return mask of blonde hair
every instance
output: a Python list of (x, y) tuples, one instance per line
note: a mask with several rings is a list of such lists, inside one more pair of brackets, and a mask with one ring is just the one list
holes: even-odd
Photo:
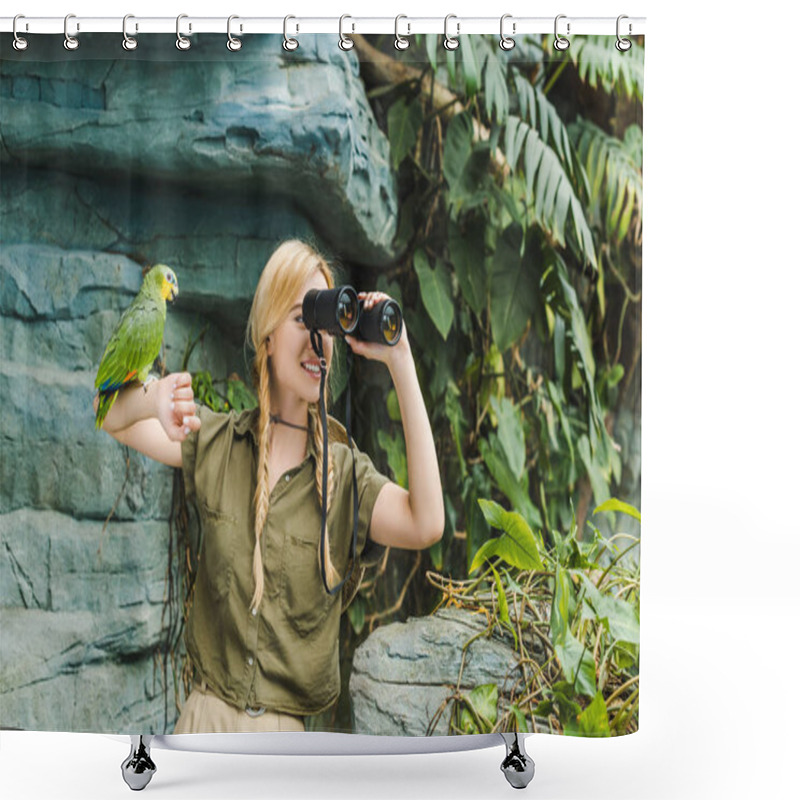
[[(250, 608), (254, 610), (259, 607), (263, 596), (264, 580), (261, 552), (261, 534), (266, 521), (269, 504), (269, 490), (268, 469), (270, 418), (270, 380), (268, 367), (267, 340), (286, 317), (300, 292), (316, 270), (323, 275), (329, 288), (334, 286), (333, 272), (327, 262), (313, 247), (299, 240), (289, 240), (282, 243), (271, 256), (263, 270), (258, 283), (248, 319), (246, 338), (255, 352), (253, 367), (253, 379), (259, 400), (257, 485), (254, 498), (255, 512), (255, 544), (253, 556), (253, 575), (255, 586)], [(309, 426), (314, 432), (314, 442), (316, 450), (316, 483), (318, 499), (322, 508), (322, 462), (323, 442), (322, 421), (317, 402), (308, 406)], [(338, 576), (331, 559), (329, 538), (327, 534), (322, 566), (329, 587), (338, 583)], [(328, 459), (327, 511), (329, 511), (334, 489), (333, 462)], [(325, 388), (327, 404), (330, 396), (330, 364)]]

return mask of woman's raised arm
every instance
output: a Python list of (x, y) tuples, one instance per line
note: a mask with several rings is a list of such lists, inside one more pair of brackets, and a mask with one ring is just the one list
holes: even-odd
[[(176, 467), (182, 467), (181, 443), (191, 431), (200, 430), (200, 420), (197, 415), (189, 373), (174, 373), (149, 384), (146, 391), (140, 383), (122, 390), (105, 418), (102, 429), (117, 440), (162, 463)], [(98, 399), (95, 395), (93, 406), (96, 413)]]

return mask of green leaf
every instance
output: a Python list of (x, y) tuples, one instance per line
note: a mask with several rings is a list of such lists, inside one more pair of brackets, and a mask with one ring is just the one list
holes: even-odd
[(610, 732), (607, 708), (601, 691), (597, 691), (592, 701), (583, 711), (578, 714), (578, 728), (581, 736), (610, 736)]
[(485, 70), (486, 107), (489, 114), (498, 125), (502, 125), (508, 117), (509, 105), (509, 96), (507, 84), (506, 69), (505, 63), (495, 56), (491, 55), (487, 58)]
[(365, 603), (363, 599), (360, 595), (356, 595), (352, 602), (347, 609), (348, 616), (354, 631), (356, 635), (359, 635), (363, 629), (365, 621)]
[(448, 241), (449, 251), (460, 289), (471, 309), (479, 317), (486, 307), (487, 281), (483, 224), (469, 224), (464, 231), (455, 223), (451, 221), (448, 230)]
[(520, 480), (516, 479), (506, 462), (495, 435), (490, 433), (489, 441), (481, 439), (478, 443), (479, 450), (488, 469), (500, 490), (508, 499), (514, 508), (518, 509), (529, 525), (541, 528), (542, 520), (539, 510), (532, 503), (528, 494), (528, 478), (524, 473)]
[(520, 480), (524, 471), (526, 450), (520, 410), (507, 397), (499, 398), (491, 397), (490, 401), (497, 417), (497, 437), (509, 466), (515, 479)]
[(575, 685), (575, 693), (590, 696), (594, 696), (597, 691), (595, 677), (596, 670), (592, 650), (582, 644), (569, 630), (563, 643), (554, 644), (555, 651), (567, 681)]
[[(521, 257), (522, 231), (518, 225), (512, 224), (503, 233), (498, 241), (496, 250), (491, 263), (490, 282), (491, 326), (494, 340), (501, 352), (521, 337), (530, 322), (536, 306), (534, 297), (538, 290), (534, 270), (528, 267)], [(532, 258), (532, 253), (526, 253), (526, 259)]]
[(480, 86), (480, 68), (476, 58), (476, 54), (473, 48), (471, 36), (465, 36), (459, 39), (460, 45), (458, 51), (460, 53), (463, 71), (466, 97), (470, 98), (475, 96), (479, 90)]
[(430, 317), (443, 339), (446, 340), (454, 319), (454, 308), (451, 291), (450, 275), (442, 262), (437, 261), (435, 269), (431, 269), (426, 255), (423, 250), (419, 249), (414, 253), (414, 267), (419, 280), (423, 303)]
[(614, 640), (635, 644), (639, 644), (640, 624), (634, 607), (628, 601), (604, 593), (598, 589), (587, 575), (579, 573), (583, 583), (586, 599), (599, 620), (607, 620), (609, 633)]
[(478, 503), (489, 525), (503, 529), (503, 534), (484, 543), (474, 557), (469, 571), (473, 572), (491, 557), (496, 556), (512, 566), (525, 570), (544, 570), (539, 551), (539, 545), (531, 529), (523, 518), (516, 512), (506, 511), (491, 501), (479, 499)]
[(449, 123), (445, 140), (443, 159), (443, 169), (445, 178), (451, 189), (457, 186), (465, 169), (472, 152), (472, 146), (473, 128), (471, 115), (467, 112), (462, 112), (454, 117)]
[(641, 523), (641, 514), (635, 507), (620, 500), (612, 497), (594, 509), (593, 514), (600, 512), (622, 512), (632, 517)]
[(423, 111), (419, 97), (415, 97), (408, 103), (403, 96), (390, 107), (387, 118), (388, 131), (393, 168), (397, 170), (400, 164), (414, 147), (416, 143), (418, 134), (423, 122)]
[(401, 422), (402, 420), (396, 389), (392, 388), (388, 393), (386, 402), (388, 415), (391, 420), (397, 422)]
[(529, 730), (526, 716), (516, 704), (511, 704), (510, 708), (515, 718), (518, 732), (523, 733), (531, 732)]
[(402, 487), (408, 489), (408, 476), (407, 459), (405, 450), (404, 437), (402, 433), (397, 433), (392, 437), (384, 430), (379, 430), (377, 436), (379, 445), (387, 453), (387, 460), (396, 482)]
[(497, 721), (498, 688), (496, 684), (484, 684), (474, 688), (469, 692), (468, 696), (474, 709), (489, 725), (489, 727), (493, 726)]
[(553, 596), (551, 609), (550, 626), (552, 643), (556, 645), (565, 643), (569, 632), (569, 618), (570, 596), (572, 591), (569, 572), (557, 564), (553, 581)]

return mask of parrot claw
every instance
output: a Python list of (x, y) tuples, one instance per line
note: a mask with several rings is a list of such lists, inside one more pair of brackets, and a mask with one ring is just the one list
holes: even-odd
[(149, 375), (146, 379), (143, 385), (143, 390), (146, 394), (147, 390), (149, 384), (159, 381), (157, 377), (153, 375)]

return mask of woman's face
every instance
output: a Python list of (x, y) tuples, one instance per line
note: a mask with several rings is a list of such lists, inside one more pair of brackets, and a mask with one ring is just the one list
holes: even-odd
[[(276, 328), (270, 338), (267, 350), (269, 358), (272, 395), (284, 412), (298, 400), (313, 403), (319, 401), (321, 374), (319, 360), (312, 347), (310, 333), (303, 323), (302, 314), (302, 302), (305, 295), (311, 289), (327, 289), (328, 285), (322, 273), (316, 270), (296, 298), (288, 315)], [(332, 337), (326, 333), (322, 333), (323, 351), (329, 365), (331, 361), (333, 348)]]

